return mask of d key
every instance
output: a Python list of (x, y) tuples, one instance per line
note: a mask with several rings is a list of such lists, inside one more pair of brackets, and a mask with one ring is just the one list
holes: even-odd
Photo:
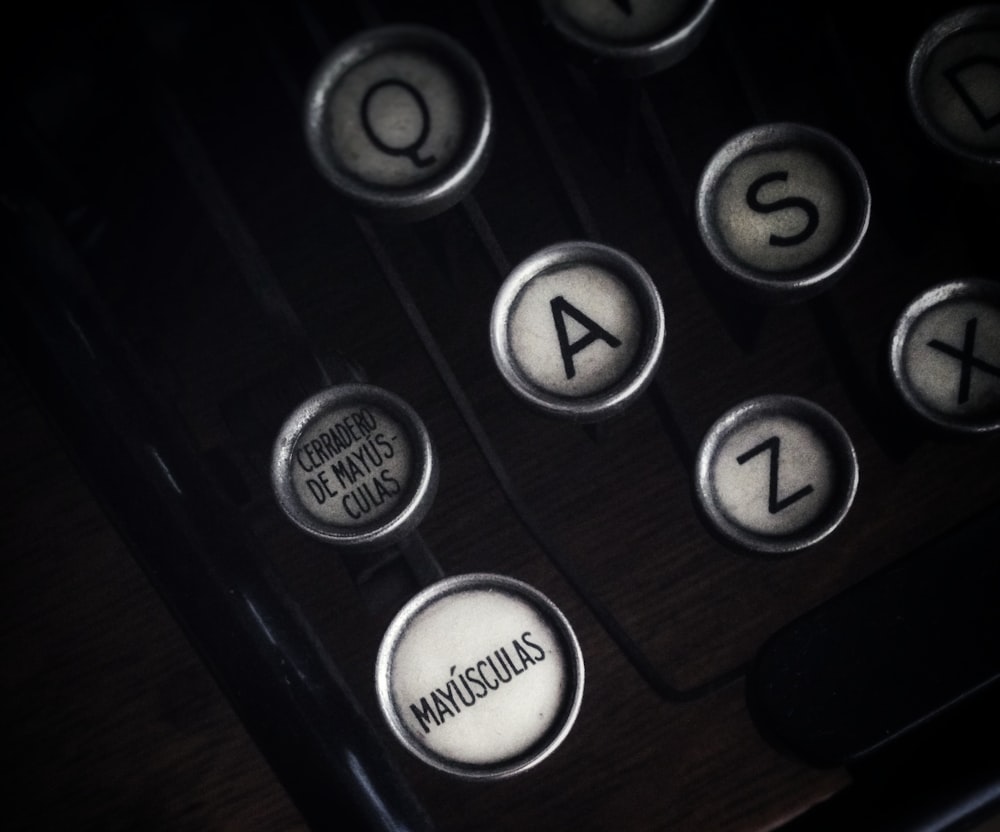
[(1000, 8), (993, 6), (975, 6), (949, 15), (939, 20), (926, 32), (917, 45), (910, 62), (908, 92), (911, 107), (918, 123), (931, 142), (962, 162), (978, 178), (986, 171), (1000, 172)]

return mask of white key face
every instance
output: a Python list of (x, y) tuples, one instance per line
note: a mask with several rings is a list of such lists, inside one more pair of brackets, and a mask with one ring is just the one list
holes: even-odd
[(597, 266), (580, 264), (564, 267), (538, 275), (529, 281), (519, 294), (510, 313), (509, 342), (513, 360), (532, 383), (548, 392), (569, 397), (584, 397), (606, 389), (621, 379), (631, 368), (642, 343), (643, 330), (641, 309), (628, 286), (610, 271)]
[(778, 274), (806, 267), (833, 253), (843, 234), (848, 212), (844, 187), (834, 170), (820, 155), (803, 147), (747, 153), (732, 162), (719, 181), (715, 203), (715, 222), (722, 239), (734, 258), (755, 269)]
[(689, 0), (561, 0), (559, 6), (564, 14), (584, 30), (598, 38), (619, 42), (632, 42), (651, 39), (664, 34), (673, 25), (679, 22), (686, 9), (691, 5)]
[(503, 763), (533, 750), (567, 715), (567, 703), (575, 694), (571, 663), (556, 632), (536, 607), (516, 595), (490, 587), (472, 588), (441, 597), (420, 611), (404, 628), (392, 657), (391, 677), (388, 687), (391, 705), (404, 727), (406, 739), (451, 764), (487, 766)]
[(449, 72), (428, 55), (415, 51), (397, 50), (374, 55), (349, 70), (333, 90), (328, 109), (331, 149), (339, 165), (366, 183), (397, 188), (412, 186), (430, 178), (449, 165), (462, 143), (465, 130), (462, 98), (459, 87)]
[(353, 405), (334, 409), (320, 416), (302, 432), (293, 450), (290, 474), (294, 491), (306, 512), (326, 527), (353, 528), (366, 525), (391, 517), (406, 496), (414, 465), (414, 455), (407, 433), (396, 419), (377, 406), (367, 405)]
[(732, 523), (754, 534), (773, 536), (794, 534), (806, 528), (828, 510), (835, 488), (838, 469), (826, 441), (812, 426), (798, 419), (779, 415), (759, 415), (736, 427), (722, 440), (711, 464), (710, 477), (718, 506)]
[(912, 325), (903, 348), (903, 371), (911, 391), (925, 407), (944, 416), (995, 421), (1000, 411), (1000, 309), (989, 303), (974, 299), (952, 299), (930, 308)]
[(945, 39), (933, 51), (928, 60), (921, 87), (924, 107), (938, 128), (954, 141), (975, 151), (995, 153), (1000, 150), (1000, 28), (983, 28), (960, 32)]

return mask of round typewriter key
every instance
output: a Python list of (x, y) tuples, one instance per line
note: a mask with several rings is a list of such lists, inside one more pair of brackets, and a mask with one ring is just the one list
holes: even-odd
[(503, 377), (517, 394), (542, 411), (580, 421), (596, 421), (618, 412), (639, 395), (650, 382), (660, 358), (664, 337), (664, 313), (658, 292), (647, 273), (634, 259), (616, 249), (589, 242), (568, 242), (544, 248), (517, 265), (504, 282), (494, 302), (491, 323), (491, 342), (494, 358)]
[(483, 779), (507, 777), (531, 768), (550, 755), (569, 733), (579, 710), (583, 694), (584, 670), (582, 654), (569, 622), (550, 600), (529, 585), (509, 577), (478, 573), (446, 578), (418, 594), (398, 613), (384, 636), (376, 661), (376, 687), (380, 706), (391, 729), (406, 748), (432, 766), (461, 777)]
[(982, 170), (983, 165), (995, 171), (1000, 170), (1000, 7), (982, 5), (961, 10), (939, 20), (924, 34), (914, 51), (910, 63), (908, 85), (909, 100), (917, 122), (934, 144)]
[(347, 384), (329, 388), (304, 401), (285, 421), (274, 445), (271, 471), (272, 485), (280, 506), (295, 524), (317, 538), (344, 546), (371, 548), (389, 545), (411, 532), (424, 517), (433, 499), (438, 481), (438, 466), (429, 435), (417, 414), (398, 397), (378, 387), (362, 384)]
[(632, 0), (628, 2), (608, 2), (604, 0), (543, 0), (543, 8), (554, 29), (569, 43), (582, 51), (630, 75), (647, 75), (676, 64), (693, 51), (702, 40), (716, 6), (716, 0)]
[(492, 128), (492, 104), (484, 75), (475, 60), (454, 40), (435, 30), (419, 26), (401, 25), (370, 29), (337, 46), (316, 71), (308, 91), (305, 121), (308, 146), (320, 171), (341, 194), (358, 207), (387, 219), (415, 220), (434, 215), (455, 204), (470, 190), (485, 166)]
[(696, 211), (699, 234), (714, 259), (745, 288), (770, 301), (800, 300), (824, 290), (839, 278), (863, 240), (870, 218), (870, 193), (864, 172), (850, 151), (829, 134), (804, 125), (777, 123), (752, 128), (734, 137), (719, 150), (707, 165), (698, 185)]
[(982, 278), (953, 281), (936, 286), (917, 297), (903, 312), (897, 321), (891, 338), (890, 359), (893, 381), (906, 404), (933, 425), (957, 432), (981, 433), (1000, 429), (1000, 284)]
[(698, 451), (695, 482), (698, 503), (711, 524), (728, 539), (749, 550), (776, 554), (798, 551), (823, 539), (841, 523), (853, 501), (859, 478), (856, 455), (849, 437), (833, 416), (813, 402), (795, 396), (771, 395), (748, 400), (722, 416), (708, 431)]

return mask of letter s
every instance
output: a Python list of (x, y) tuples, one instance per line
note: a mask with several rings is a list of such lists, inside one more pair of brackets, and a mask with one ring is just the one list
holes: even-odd
[(760, 190), (766, 185), (776, 181), (788, 181), (788, 171), (774, 171), (756, 178), (746, 193), (746, 202), (751, 209), (760, 213), (771, 213), (790, 208), (798, 208), (806, 214), (806, 226), (799, 232), (789, 236), (783, 236), (771, 233), (769, 243), (774, 246), (788, 247), (802, 243), (812, 236), (819, 224), (819, 212), (815, 204), (806, 198), (799, 196), (786, 197), (767, 203), (761, 202), (758, 197)]

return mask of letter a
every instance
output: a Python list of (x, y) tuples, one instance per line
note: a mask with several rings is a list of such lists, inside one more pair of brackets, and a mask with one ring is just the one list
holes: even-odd
[[(621, 346), (621, 341), (567, 301), (561, 295), (550, 299), (551, 308), (567, 379), (572, 379), (576, 373), (573, 361), (573, 356), (597, 340), (604, 340), (612, 349)], [(587, 330), (587, 334), (570, 344), (564, 315), (568, 315)]]

